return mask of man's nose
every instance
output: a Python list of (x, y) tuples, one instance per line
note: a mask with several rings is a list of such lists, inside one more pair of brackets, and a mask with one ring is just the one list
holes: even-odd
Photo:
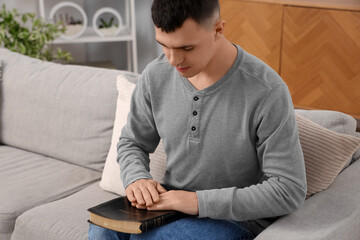
[(183, 54), (180, 53), (179, 50), (175, 49), (176, 50), (170, 50), (169, 57), (169, 61), (172, 66), (176, 66), (182, 63), (184, 59)]

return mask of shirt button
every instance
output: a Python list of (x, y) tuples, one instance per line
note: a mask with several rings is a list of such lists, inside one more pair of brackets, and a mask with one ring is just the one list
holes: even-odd
[(196, 129), (196, 127), (192, 126), (191, 129), (193, 131), (197, 130)]
[(196, 116), (197, 116), (198, 112), (197, 111), (193, 111), (193, 115)]
[(200, 98), (196, 96), (192, 99), (194, 99), (194, 101), (198, 101), (199, 99)]

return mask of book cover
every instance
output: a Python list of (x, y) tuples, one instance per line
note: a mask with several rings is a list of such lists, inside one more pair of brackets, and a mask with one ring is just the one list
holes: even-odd
[(139, 209), (131, 206), (131, 204), (126, 197), (119, 197), (103, 203), (88, 209), (90, 216), (89, 222), (102, 227), (120, 232), (138, 234), (163, 225), (179, 219), (187, 215), (176, 211), (151, 211)]

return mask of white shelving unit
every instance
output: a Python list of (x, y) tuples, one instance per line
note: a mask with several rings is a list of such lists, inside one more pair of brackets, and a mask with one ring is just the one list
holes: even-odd
[[(85, 31), (82, 35), (77, 38), (73, 39), (65, 39), (59, 38), (54, 40), (53, 44), (78, 44), (85, 43), (108, 42), (127, 42), (127, 61), (128, 71), (132, 71), (138, 73), (137, 45), (136, 35), (135, 12), (135, 5), (134, 0), (125, 0), (125, 18), (124, 27), (119, 34), (115, 36), (101, 37), (94, 31), (92, 27), (87, 27)], [(39, 12), (40, 16), (46, 19), (45, 10), (44, 0), (38, 0), (39, 6)]]

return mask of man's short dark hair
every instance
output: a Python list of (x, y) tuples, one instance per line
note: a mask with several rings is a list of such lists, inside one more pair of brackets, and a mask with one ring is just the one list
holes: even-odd
[(173, 32), (177, 29), (181, 27), (186, 19), (191, 18), (199, 24), (206, 24), (206, 22), (214, 16), (215, 12), (219, 12), (219, 0), (154, 0), (151, 8), (153, 21), (156, 27), (159, 28), (168, 33)]

